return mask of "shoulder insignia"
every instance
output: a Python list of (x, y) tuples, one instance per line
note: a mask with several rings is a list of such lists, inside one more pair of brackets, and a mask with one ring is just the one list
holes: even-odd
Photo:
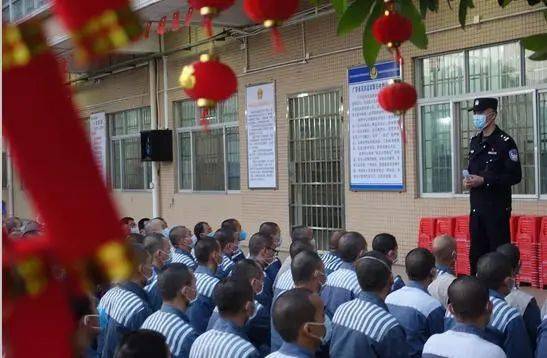
[(511, 149), (509, 152), (509, 156), (512, 161), (517, 162), (518, 160), (518, 153), (517, 149)]

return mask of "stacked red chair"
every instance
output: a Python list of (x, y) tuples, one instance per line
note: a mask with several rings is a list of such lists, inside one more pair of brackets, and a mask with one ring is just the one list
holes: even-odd
[(426, 248), (431, 251), (432, 247), (432, 242), (435, 236), (436, 228), (436, 218), (421, 218), (419, 223), (418, 242), (418, 247)]
[(539, 240), (539, 253), (538, 257), (539, 261), (539, 283), (540, 289), (547, 285), (547, 216), (541, 217), (541, 222)]
[(456, 271), (458, 275), (470, 275), (470, 263), (469, 259), (470, 241), (469, 220), (469, 216), (467, 215), (465, 216), (459, 216), (454, 218), (454, 233), (453, 235), (456, 240), (457, 248)]
[(454, 229), (455, 221), (454, 217), (440, 217), (436, 219), (436, 227), (435, 236), (437, 236), (445, 234), (451, 236), (455, 235), (454, 234)]
[(518, 221), (520, 217), (520, 215), (511, 215), (510, 220), (510, 237), (511, 243), (515, 243), (516, 241), (516, 237), (518, 225)]
[(521, 268), (518, 277), (519, 282), (525, 282), (530, 284), (535, 287), (539, 287), (539, 273), (538, 258), (541, 217), (529, 216), (521, 216), (518, 221), (515, 244), (520, 248)]

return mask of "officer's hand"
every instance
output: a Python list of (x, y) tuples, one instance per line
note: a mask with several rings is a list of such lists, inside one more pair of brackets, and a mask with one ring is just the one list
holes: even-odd
[(482, 186), (484, 183), (484, 178), (480, 176), (475, 175), (471, 175), (467, 178), (465, 186), (466, 185), (469, 188), (476, 188)]
[(466, 190), (470, 189), (469, 182), (467, 178), (464, 178), (462, 182), (462, 183), (464, 190)]

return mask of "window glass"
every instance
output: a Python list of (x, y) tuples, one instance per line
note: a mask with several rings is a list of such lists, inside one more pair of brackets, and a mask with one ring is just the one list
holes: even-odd
[(526, 50), (525, 53), (526, 61), (525, 59), (526, 77), (526, 84), (529, 86), (543, 84), (547, 83), (547, 60), (541, 61), (534, 61), (527, 58), (532, 54), (532, 51)]
[(468, 51), (470, 91), (473, 92), (490, 91), (513, 87), (518, 87), (520, 84), (520, 47), (518, 43), (511, 43), (497, 46), (475, 49)]
[(211, 129), (208, 133), (201, 131), (197, 131), (193, 133), (194, 159), (194, 165), (195, 171), (194, 175), (195, 179), (194, 189), (201, 191), (220, 191), (225, 190), (224, 185), (224, 168), (223, 129)]
[(131, 138), (122, 140), (122, 146), (124, 178), (123, 185), (124, 189), (144, 189), (144, 167), (141, 161), (140, 142), (140, 138)]
[(240, 160), (239, 137), (239, 127), (230, 127), (226, 129), (226, 148), (227, 168), (227, 172), (228, 190), (240, 190)]
[(430, 57), (420, 60), (419, 64), (421, 68), (418, 72), (422, 77), (417, 79), (420, 84), (420, 95), (427, 98), (432, 97), (446, 96), (460, 94), (465, 91), (464, 71), (464, 52), (456, 53)]
[(547, 92), (539, 94), (538, 102), (539, 112), (539, 146), (540, 156), (541, 194), (547, 194)]
[(187, 190), (192, 189), (192, 173), (191, 136), (191, 132), (183, 132), (179, 134), (179, 138), (178, 142), (179, 146), (179, 185), (180, 189)]
[(447, 103), (422, 106), (421, 110), (422, 130), (422, 161), (423, 193), (444, 193), (452, 191), (451, 137), (451, 126), (452, 120), (450, 116), (450, 105)]

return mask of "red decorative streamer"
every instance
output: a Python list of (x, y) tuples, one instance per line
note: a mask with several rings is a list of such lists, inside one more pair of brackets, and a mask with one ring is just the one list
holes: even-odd
[(158, 24), (157, 31), (158, 35), (163, 35), (165, 34), (165, 30), (167, 18), (167, 16), (163, 16), (160, 20)]
[(204, 16), (203, 19), (203, 26), (205, 27), (207, 36), (210, 37), (211, 37), (213, 33), (212, 28), (212, 18), (209, 16)]
[(143, 38), (146, 39), (150, 38), (149, 37), (152, 23), (150, 22), (146, 22), (143, 34)]
[(201, 111), (200, 125), (202, 126), (202, 130), (206, 133), (209, 134), (210, 132), (209, 126), (209, 122), (207, 118), (209, 115), (209, 110), (207, 107), (203, 107)]
[(184, 26), (186, 27), (190, 26), (191, 18), (192, 20), (193, 11), (193, 7), (190, 6), (186, 14), (184, 22)]
[(273, 27), (270, 32), (271, 32), (272, 43), (274, 44), (274, 50), (279, 53), (284, 52), (284, 45), (278, 28), (277, 27)]
[(172, 23), (171, 27), (173, 32), (174, 31), (177, 31), (180, 27), (180, 11), (178, 10), (173, 13)]

